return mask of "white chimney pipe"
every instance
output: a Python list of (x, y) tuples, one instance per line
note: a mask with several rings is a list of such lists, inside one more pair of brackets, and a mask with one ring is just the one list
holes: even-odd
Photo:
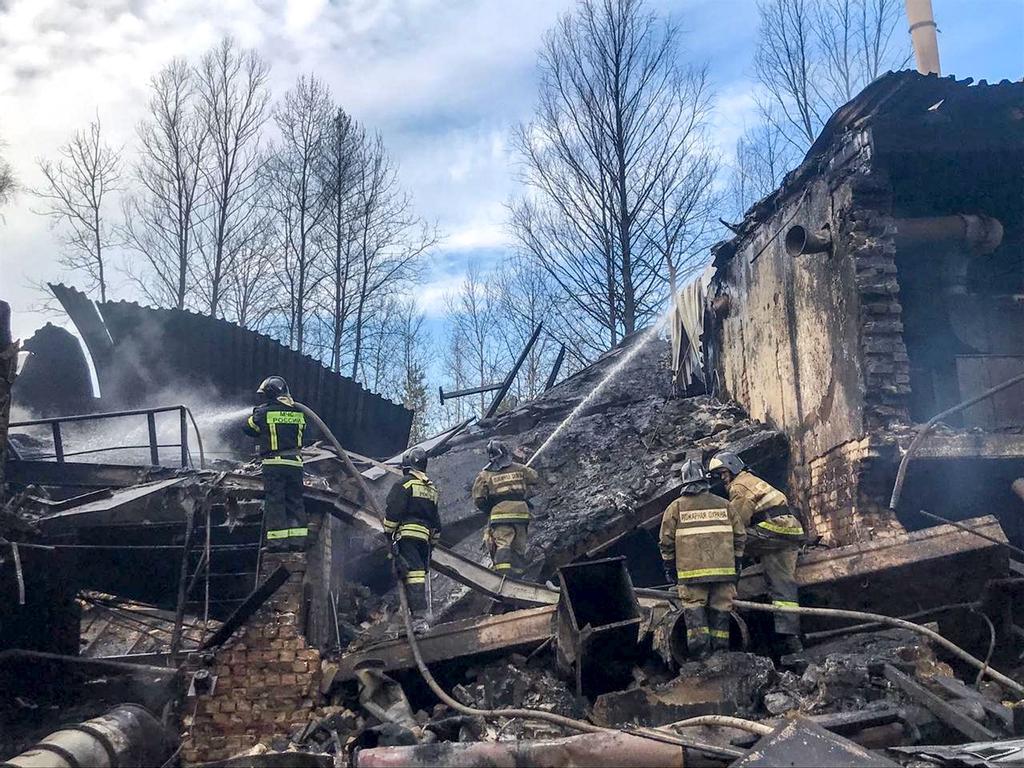
[(934, 19), (931, 0), (905, 0), (907, 17), (915, 55), (917, 71), (922, 74), (941, 74), (937, 38), (937, 28)]

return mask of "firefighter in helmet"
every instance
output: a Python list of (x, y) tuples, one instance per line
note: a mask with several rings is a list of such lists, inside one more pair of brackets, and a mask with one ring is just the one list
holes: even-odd
[(304, 414), (296, 405), (283, 378), (275, 375), (267, 377), (256, 391), (265, 401), (256, 406), (244, 427), (244, 431), (258, 441), (264, 487), (264, 500), (266, 548), (270, 551), (304, 551), (308, 530), (303, 501), (303, 460), (301, 454), (306, 423)]
[(476, 507), (489, 514), (489, 521), (483, 538), (491, 557), (493, 569), (499, 573), (515, 576), (521, 575), (526, 565), (527, 535), (531, 512), (528, 500), (533, 494), (539, 479), (538, 473), (531, 468), (515, 461), (509, 448), (503, 441), (492, 439), (487, 446), (489, 462), (479, 473), (473, 484), (472, 495)]
[(659, 540), (665, 574), (670, 583), (677, 584), (687, 630), (687, 644), (692, 657), (700, 658), (710, 651), (727, 650), (729, 645), (729, 621), (736, 590), (735, 582), (746, 539), (744, 526), (732, 510), (727, 500), (710, 492), (710, 484), (699, 461), (686, 460), (681, 467), (682, 485), (681, 496), (670, 503), (663, 516)]
[[(723, 482), (730, 498), (730, 511), (737, 515), (746, 529), (747, 537), (746, 553), (760, 561), (773, 605), (784, 607), (799, 607), (795, 570), (799, 549), (806, 537), (803, 525), (790, 509), (787, 498), (783, 493), (752, 473), (735, 453), (721, 452), (714, 456), (709, 463), (709, 474)], [(778, 612), (774, 618), (775, 631), (783, 653), (796, 653), (802, 650), (799, 615)]]
[(427, 620), (427, 583), (432, 546), (439, 540), (441, 525), (438, 506), (439, 491), (426, 474), (427, 456), (423, 448), (413, 447), (406, 451), (402, 458), (403, 477), (395, 481), (388, 494), (386, 501), (384, 528), (396, 563), (397, 576), (405, 582), (415, 632), (425, 632), (429, 627)]

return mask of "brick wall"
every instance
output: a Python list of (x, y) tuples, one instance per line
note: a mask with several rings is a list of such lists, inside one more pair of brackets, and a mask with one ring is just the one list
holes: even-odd
[(853, 257), (860, 303), (859, 314), (862, 374), (864, 381), (864, 410), (865, 428), (869, 430), (909, 420), (908, 398), (910, 391), (909, 360), (902, 335), (903, 329), (896, 261), (895, 228), (891, 214), (891, 188), (883, 174), (863, 174), (855, 175), (850, 181), (851, 203), (841, 230), (844, 249)]
[(885, 492), (891, 462), (888, 447), (871, 436), (840, 445), (810, 462), (809, 512), (811, 525), (827, 545), (838, 546), (890, 536), (904, 530), (887, 506), (888, 496)]
[(189, 734), (184, 742), (182, 756), (187, 764), (220, 760), (247, 749), (258, 742), (268, 743), (275, 738), (287, 738), (300, 726), (305, 725), (318, 702), (321, 653), (307, 643), (302, 631), (305, 614), (307, 558), (305, 554), (265, 554), (261, 566), (261, 579), (283, 564), (291, 573), (290, 578), (233, 637), (217, 651), (211, 673), (217, 676), (214, 694), (187, 700), (184, 727)]

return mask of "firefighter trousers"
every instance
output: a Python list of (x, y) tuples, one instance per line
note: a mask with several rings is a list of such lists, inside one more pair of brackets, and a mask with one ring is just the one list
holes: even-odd
[(426, 581), (429, 576), (430, 546), (428, 542), (420, 539), (406, 537), (397, 539), (396, 545), (397, 553), (398, 575), (405, 582), (410, 609), (416, 617), (423, 616), (427, 608), (426, 589)]
[(492, 566), (495, 571), (513, 576), (521, 575), (526, 566), (527, 536), (528, 523), (502, 523), (490, 525), (485, 532), (485, 539), (492, 561)]
[(308, 531), (303, 499), (303, 471), (301, 467), (274, 465), (264, 465), (262, 471), (264, 490), (264, 506), (266, 537), (268, 546), (278, 549), (303, 549)]
[(733, 581), (721, 582), (693, 583), (680, 583), (677, 588), (687, 626), (688, 645), (699, 648), (706, 645), (709, 638), (713, 649), (727, 649), (729, 644), (729, 619), (736, 593), (736, 587)]
[[(762, 564), (766, 584), (773, 605), (787, 607), (799, 607), (798, 590), (795, 575), (799, 542), (782, 540), (761, 535), (756, 528), (748, 528), (746, 554), (752, 556)], [(773, 615), (776, 634), (800, 636), (800, 619), (798, 615), (778, 613)]]

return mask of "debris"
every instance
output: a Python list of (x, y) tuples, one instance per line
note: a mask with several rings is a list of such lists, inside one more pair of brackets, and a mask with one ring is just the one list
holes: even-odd
[(226, 619), (222, 625), (202, 646), (203, 650), (208, 650), (214, 648), (228, 640), (234, 632), (259, 610), (262, 605), (287, 581), (291, 574), (283, 565), (279, 565), (257, 589), (253, 591), (237, 609)]
[(828, 731), (806, 718), (797, 718), (779, 725), (772, 734), (761, 739), (747, 753), (732, 764), (732, 768), (773, 768), (786, 765), (790, 768), (819, 768), (823, 766), (848, 766), (852, 768), (896, 768), (897, 764), (846, 739)]
[(756, 713), (760, 707), (762, 693), (774, 679), (775, 669), (770, 659), (749, 653), (729, 652), (716, 654), (704, 661), (687, 663), (681, 666), (677, 678), (659, 685), (645, 686), (600, 695), (594, 702), (592, 717), (597, 724), (613, 727), (635, 724), (659, 726), (702, 714), (746, 715)]
[(557, 659), (562, 672), (572, 676), (577, 694), (591, 696), (618, 688), (630, 679), (630, 671), (636, 659), (641, 619), (639, 607), (623, 557), (581, 563), (560, 568), (558, 573), (561, 587), (557, 616)]
[(392, 723), (411, 729), (417, 727), (409, 702), (399, 684), (386, 675), (376, 670), (362, 669), (355, 672), (359, 685), (359, 703), (369, 713), (382, 723)]
[(969, 716), (913, 680), (890, 664), (886, 664), (884, 672), (886, 678), (914, 700), (926, 708), (945, 724), (967, 738), (976, 741), (990, 741), (996, 739), (996, 734)]
[(997, 768), (1024, 764), (1024, 739), (969, 743), (952, 746), (924, 745), (905, 747), (890, 747), (889, 751), (901, 755), (917, 758), (919, 766), (923, 760), (928, 764), (967, 766), (971, 768)]
[(355, 757), (356, 768), (397, 768), (409, 766), (461, 766), (465, 768), (494, 768), (539, 765), (560, 768), (579, 766), (638, 768), (683, 768), (685, 751), (679, 747), (621, 733), (598, 733), (541, 741), (520, 740), (491, 743), (440, 743), (409, 747), (383, 748), (359, 751)]

